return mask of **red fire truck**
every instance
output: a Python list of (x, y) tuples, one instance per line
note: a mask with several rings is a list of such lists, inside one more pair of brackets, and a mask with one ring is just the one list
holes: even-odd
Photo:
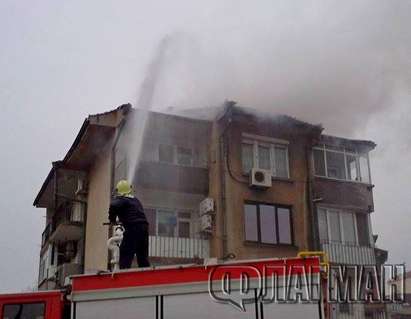
[[(126, 319), (136, 318), (147, 319), (218, 319), (222, 318), (257, 319), (284, 318), (296, 319), (317, 318), (327, 318), (321, 291), (324, 283), (319, 257), (308, 257), (303, 258), (275, 259), (263, 259), (252, 261), (227, 262), (204, 265), (188, 265), (119, 271), (74, 276), (70, 278), (70, 283), (65, 290), (0, 295), (0, 319), (95, 319), (113, 318)], [(273, 288), (293, 286), (300, 292), (309, 285), (317, 288), (316, 298), (299, 302), (281, 301), (272, 297)]]

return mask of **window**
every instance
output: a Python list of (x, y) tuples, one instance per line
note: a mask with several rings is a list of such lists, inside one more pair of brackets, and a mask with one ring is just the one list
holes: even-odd
[(368, 216), (364, 213), (354, 213), (333, 209), (318, 208), (317, 212), (318, 214), (318, 225), (320, 242), (325, 243), (341, 243), (351, 245), (369, 246), (370, 242), (369, 237)]
[(361, 155), (359, 158), (359, 162), (361, 177), (361, 181), (365, 182), (366, 183), (371, 183), (370, 172), (369, 167), (369, 163), (368, 156), (366, 155)]
[(315, 171), (315, 175), (324, 176), (326, 176), (325, 163), (324, 151), (322, 150), (314, 149), (313, 151), (314, 163)]
[(159, 160), (160, 162), (169, 163), (174, 163), (174, 148), (172, 145), (168, 145), (160, 144), (159, 147)]
[(192, 231), (192, 225), (191, 212), (185, 211), (175, 211), (171, 210), (157, 209), (156, 214), (157, 236), (167, 237), (171, 237), (190, 238)]
[(342, 153), (333, 152), (329, 151), (326, 151), (327, 170), (328, 176), (329, 177), (339, 179), (346, 179), (345, 170), (344, 154)]
[(244, 208), (245, 228), (245, 239), (248, 241), (258, 241), (258, 234), (257, 213), (257, 209), (256, 205), (250, 205), (246, 204)]
[(313, 153), (314, 169), (315, 175), (341, 180), (356, 181), (371, 184), (370, 175), (368, 154), (360, 154), (351, 149), (338, 148), (329, 146), (322, 145), (314, 148)]
[(328, 221), (329, 234), (329, 238), (331, 242), (342, 242), (341, 226), (339, 217), (339, 213), (335, 211), (328, 211), (328, 217), (327, 221)]
[(158, 223), (157, 224), (157, 234), (158, 236), (169, 237), (174, 237), (176, 232), (177, 224), (177, 219), (174, 212), (171, 211), (159, 210), (157, 216)]
[(182, 165), (188, 166), (192, 166), (192, 162), (193, 158), (192, 150), (188, 148), (178, 147), (177, 148), (177, 164)]
[(253, 145), (251, 144), (243, 143), (242, 146), (242, 162), (243, 172), (249, 172), (253, 167)]
[(292, 244), (292, 227), (291, 212), (290, 208), (280, 206), (264, 204), (246, 203), (244, 206), (244, 219), (245, 239), (246, 241), (257, 242), (265, 244)]
[(14, 304), (4, 305), (3, 312), (3, 319), (12, 319), (16, 318), (33, 319), (45, 319), (45, 305), (42, 303), (32, 303), (30, 304)]
[(261, 242), (266, 243), (275, 244), (278, 242), (277, 237), (276, 223), (276, 219), (275, 207), (270, 205), (260, 205), (260, 236)]
[(193, 151), (191, 148), (183, 147), (173, 145), (169, 145), (159, 144), (158, 156), (159, 162), (179, 165), (184, 166), (193, 166)]
[(320, 242), (324, 243), (329, 241), (328, 235), (327, 218), (327, 213), (325, 209), (318, 208), (318, 224), (319, 232)]
[(368, 215), (363, 213), (362, 214), (358, 214), (356, 215), (357, 227), (359, 230), (358, 235), (358, 239), (359, 245), (365, 246), (369, 245), (370, 239), (370, 234), (368, 220)]
[(244, 173), (249, 173), (252, 168), (257, 168), (269, 170), (271, 171), (273, 176), (285, 178), (289, 178), (288, 148), (286, 144), (278, 144), (257, 140), (243, 139), (242, 144), (242, 167)]

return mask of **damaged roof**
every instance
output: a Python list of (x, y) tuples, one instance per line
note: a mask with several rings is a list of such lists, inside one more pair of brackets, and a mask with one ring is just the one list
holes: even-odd
[(372, 142), (374, 141), (364, 140), (352, 139), (322, 134), (319, 143), (332, 146), (339, 146), (349, 148), (358, 148), (364, 151), (370, 151), (376, 147), (376, 143)]

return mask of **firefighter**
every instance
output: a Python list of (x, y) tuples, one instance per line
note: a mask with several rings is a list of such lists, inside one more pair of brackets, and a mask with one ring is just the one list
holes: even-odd
[(125, 180), (120, 180), (116, 186), (116, 196), (111, 202), (109, 210), (109, 220), (111, 224), (115, 224), (118, 218), (125, 228), (124, 236), (120, 248), (120, 259), (119, 263), (120, 269), (126, 269), (131, 268), (132, 262), (135, 254), (137, 257), (138, 267), (149, 267), (150, 265), (148, 259), (148, 223), (141, 203), (132, 193), (132, 186)]

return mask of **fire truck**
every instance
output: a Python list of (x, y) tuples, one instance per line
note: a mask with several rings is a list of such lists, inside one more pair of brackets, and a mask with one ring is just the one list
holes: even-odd
[[(25, 293), (0, 295), (0, 319), (95, 319), (115, 318), (128, 319), (215, 319), (219, 318), (260, 319), (283, 318), (301, 319), (312, 318), (329, 318), (326, 304), (324, 300), (325, 279), (322, 263), (319, 256), (302, 255), (296, 258), (278, 259), (268, 259), (222, 262), (210, 262), (200, 265), (167, 266), (155, 268), (124, 270), (72, 276), (67, 282), (66, 289), (59, 291), (44, 291)], [(294, 300), (289, 294), (296, 296), (303, 291), (314, 291), (313, 287), (317, 288), (311, 298)], [(284, 300), (272, 297), (275, 291), (288, 294)]]

